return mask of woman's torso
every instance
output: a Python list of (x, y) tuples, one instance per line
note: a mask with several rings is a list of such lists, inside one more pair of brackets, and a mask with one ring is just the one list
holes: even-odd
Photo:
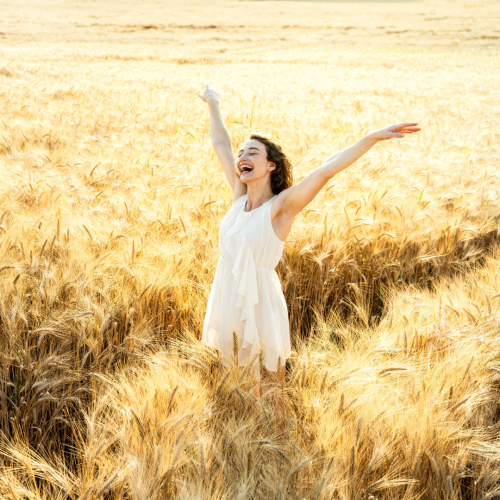
[(280, 240), (274, 231), (271, 220), (271, 205), (276, 195), (259, 207), (249, 212), (244, 211), (247, 198), (247, 193), (236, 200), (231, 208), (225, 215), (220, 225), (219, 238), (221, 257), (232, 264), (237, 257), (242, 243), (241, 238), (245, 239), (251, 251), (256, 268), (262, 268), (274, 270), (282, 257), (284, 242)]

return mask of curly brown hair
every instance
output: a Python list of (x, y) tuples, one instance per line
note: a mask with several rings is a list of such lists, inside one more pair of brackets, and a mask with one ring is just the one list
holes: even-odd
[(260, 142), (265, 146), (267, 156), (267, 160), (275, 164), (276, 168), (271, 173), (271, 189), (274, 194), (278, 194), (293, 185), (292, 165), (290, 161), (283, 151), (281, 147), (272, 137), (257, 134), (253, 134), (249, 137)]

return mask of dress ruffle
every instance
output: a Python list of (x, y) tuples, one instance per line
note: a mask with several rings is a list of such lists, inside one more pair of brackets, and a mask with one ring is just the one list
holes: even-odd
[[(238, 286), (237, 291), (238, 297), (235, 305), (240, 311), (239, 322), (244, 323), (243, 332), (243, 336), (239, 352), (238, 361), (241, 366), (246, 366), (254, 357), (259, 352), (260, 344), (259, 336), (255, 318), (255, 307), (259, 302), (257, 279), (257, 272), (252, 252), (244, 233), (238, 235), (239, 230), (246, 224), (255, 211), (248, 212), (240, 211), (239, 218), (224, 238), (225, 241), (233, 237), (238, 237), (239, 246), (233, 245), (239, 251), (234, 255), (232, 255), (235, 260), (232, 271), (233, 276)], [(251, 372), (258, 379), (260, 379), (260, 372), (259, 361), (257, 357), (254, 362)]]

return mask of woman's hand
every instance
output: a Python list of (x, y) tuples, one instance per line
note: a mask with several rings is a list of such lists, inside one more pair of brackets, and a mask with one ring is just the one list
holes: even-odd
[(416, 127), (417, 123), (402, 123), (389, 126), (378, 130), (369, 135), (378, 140), (386, 140), (394, 138), (404, 138), (405, 134), (409, 134), (420, 131), (422, 128)]
[(203, 92), (199, 94), (199, 97), (208, 104), (212, 104), (213, 103), (218, 104), (219, 93), (213, 88), (209, 85), (207, 84)]

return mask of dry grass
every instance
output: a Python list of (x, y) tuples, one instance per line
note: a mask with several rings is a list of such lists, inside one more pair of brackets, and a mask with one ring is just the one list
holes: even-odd
[[(316, 334), (298, 345), (285, 391), (273, 380), (263, 383), (263, 398), (256, 402), (248, 375), (234, 369), (226, 374), (216, 358), (192, 337), (174, 342), (178, 355), (161, 351), (142, 358), (142, 368), (130, 368), (114, 376), (97, 375), (100, 389), (93, 402), (77, 414), (66, 415), (63, 421), (72, 429), (67, 439), (70, 450), (60, 449), (48, 452), (47, 446), (37, 447), (22, 432), (23, 424), (14, 425), (14, 439), (3, 444), (3, 453), (11, 467), (0, 486), (5, 496), (40, 498), (92, 498), (105, 491), (108, 498), (368, 498), (371, 494), (379, 498), (495, 498), (500, 478), (498, 454), (500, 369), (499, 304), (499, 261), (489, 257), (481, 271), (441, 283), (433, 292), (393, 292), (385, 316), (376, 328), (362, 328), (333, 316), (319, 322)], [(343, 339), (342, 349), (335, 338)]]
[[(498, 407), (500, 184), (498, 173), (498, 5), (491, 3), (454, 5), (437, 3), (345, 4), (341, 3), (229, 2), (215, 3), (93, 5), (51, 4), (23, 9), (7, 2), (0, 26), (0, 172), (0, 391), (0, 498), (82, 499), (223, 498), (341, 499), (368, 498), (494, 498), (500, 496)], [(218, 258), (218, 224), (232, 202), (228, 186), (209, 143), (207, 113), (197, 94), (207, 79), (223, 92), (223, 110), (236, 147), (252, 129), (275, 133), (292, 159), (296, 182), (330, 154), (376, 127), (411, 118), (424, 126), (418, 137), (379, 145), (356, 165), (339, 175), (296, 220), (278, 268), (288, 306), (295, 354), (288, 365), (286, 390), (270, 378), (264, 383), (261, 402), (254, 400), (246, 372), (224, 371), (215, 357), (198, 343), (208, 296)]]

